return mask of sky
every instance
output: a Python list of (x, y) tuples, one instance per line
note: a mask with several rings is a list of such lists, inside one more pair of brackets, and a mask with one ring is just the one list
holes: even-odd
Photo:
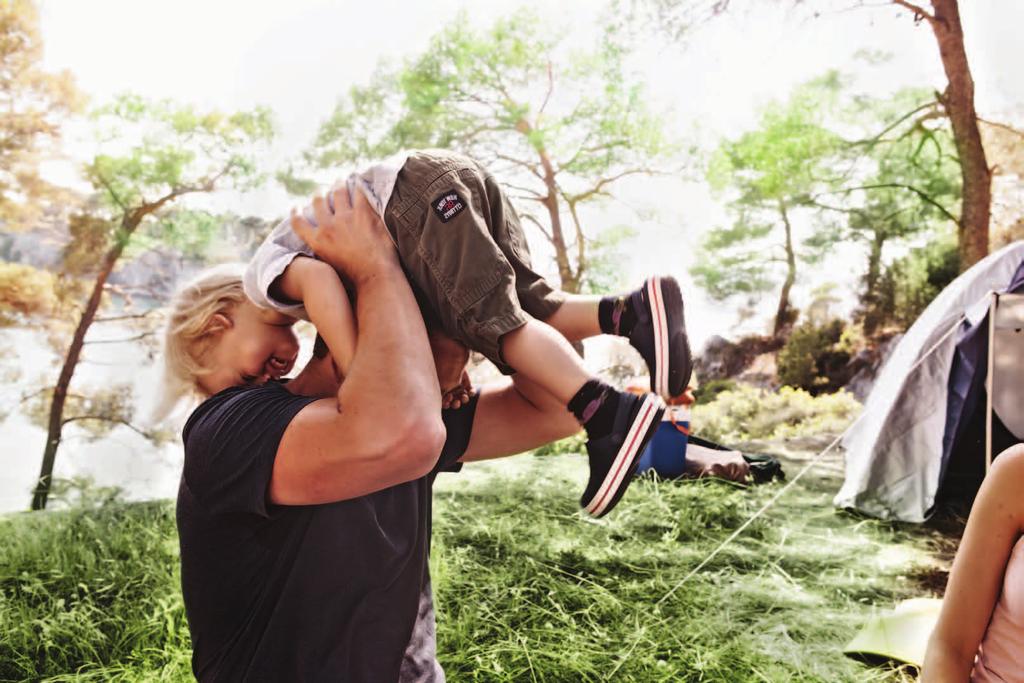
[[(123, 90), (228, 110), (268, 104), (276, 113), (280, 132), (271, 157), (284, 161), (307, 146), (339, 96), (352, 84), (365, 83), (380, 59), (398, 60), (421, 51), (430, 37), (466, 8), (471, 25), (484, 27), (518, 6), (508, 0), (444, 0), (349, 2), (257, 0), (41, 0), (41, 19), (47, 69), (71, 71), (81, 89), (98, 103)], [(710, 150), (723, 136), (734, 136), (755, 125), (760, 106), (786, 97), (794, 86), (833, 67), (847, 72), (860, 90), (880, 96), (909, 85), (943, 88), (944, 78), (935, 41), (927, 24), (916, 25), (906, 11), (874, 1), (869, 8), (823, 12), (817, 18), (780, 0), (733, 1), (734, 10), (695, 29), (682, 42), (666, 44), (655, 26), (641, 28), (642, 45), (629, 64), (647, 87), (653, 108), (665, 111), (667, 131)], [(686, 286), (688, 326), (697, 346), (711, 334), (731, 336), (738, 332), (735, 309), (709, 301), (691, 286), (687, 275), (700, 234), (728, 219), (720, 202), (703, 183), (672, 178), (634, 180), (620, 184), (616, 200), (587, 214), (594, 227), (631, 224), (638, 232), (621, 259), (622, 282), (637, 282), (647, 273), (675, 274)], [(964, 1), (961, 8), (968, 52), (977, 88), (976, 105), (981, 116), (1019, 123), (1024, 117), (1023, 43), (1017, 32), (1024, 23), (1024, 3), (1017, 0)], [(58, 458), (57, 476), (89, 473), (101, 483), (127, 484), (135, 496), (173, 496), (181, 447), (173, 447), (150, 459), (135, 456), (148, 446), (132, 433), (117, 431), (113, 439), (98, 445), (75, 444), (75, 457)], [(44, 433), (13, 416), (2, 426), (5, 442), (16, 444), (17, 458), (0, 472), (0, 510), (23, 508), (42, 448)], [(579, 45), (597, 39), (595, 21), (604, 5), (594, 0), (524, 2)], [(277, 189), (217, 197), (224, 207), (267, 217), (282, 215), (293, 201)], [(845, 292), (855, 291), (857, 270), (848, 264), (859, 255), (845, 253), (826, 264), (819, 278), (834, 280)], [(889, 53), (889, 62), (873, 66), (855, 56), (862, 51)], [(46, 363), (45, 352), (36, 349), (21, 359), (27, 367)], [(93, 381), (104, 381), (118, 365), (89, 368)], [(776, 302), (770, 296), (764, 304), (765, 319), (748, 323), (760, 331)], [(806, 0), (802, 6), (836, 8), (834, 1)], [(110, 347), (116, 361), (131, 357), (132, 350)], [(796, 304), (806, 303), (808, 287), (796, 293)], [(545, 259), (543, 245), (533, 244), (538, 262)]]

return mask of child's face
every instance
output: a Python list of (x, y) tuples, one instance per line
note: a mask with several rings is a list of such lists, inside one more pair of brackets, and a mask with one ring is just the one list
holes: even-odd
[(206, 358), (206, 366), (213, 368), (213, 372), (203, 376), (200, 381), (203, 388), (211, 395), (229, 387), (250, 384), (263, 384), (269, 379), (278, 379), (292, 370), (299, 348), (298, 341), (292, 327), (296, 320), (275, 311), (260, 308), (245, 300), (226, 315), (222, 315), (218, 320), (225, 326)]

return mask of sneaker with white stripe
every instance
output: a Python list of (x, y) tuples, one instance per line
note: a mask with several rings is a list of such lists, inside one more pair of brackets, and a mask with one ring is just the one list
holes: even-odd
[(677, 281), (671, 276), (649, 278), (642, 287), (630, 295), (629, 303), (635, 316), (635, 321), (629, 337), (630, 344), (639, 351), (648, 366), (651, 380), (651, 391), (668, 401), (686, 391), (692, 372), (692, 356), (685, 325), (683, 298)]
[(636, 395), (624, 392), (618, 394), (618, 402), (612, 432), (605, 436), (590, 440), (586, 443), (590, 465), (590, 478), (579, 503), (592, 516), (601, 517), (615, 507), (632, 480), (640, 457), (659, 425), (666, 408), (664, 402), (654, 394)]

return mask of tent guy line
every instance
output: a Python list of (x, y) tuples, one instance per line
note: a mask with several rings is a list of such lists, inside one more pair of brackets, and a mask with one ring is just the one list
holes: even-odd
[[(866, 415), (866, 410), (840, 434), (821, 451), (810, 459), (803, 468), (768, 501), (715, 548), (693, 569), (665, 594), (654, 606), (660, 606), (691, 578), (708, 564), (720, 552), (739, 536), (744, 530), (770, 508), (818, 462), (821, 458), (835, 447)], [(949, 336), (957, 331), (966, 318), (966, 315), (961, 315), (950, 328), (911, 368), (911, 372), (927, 359)]]

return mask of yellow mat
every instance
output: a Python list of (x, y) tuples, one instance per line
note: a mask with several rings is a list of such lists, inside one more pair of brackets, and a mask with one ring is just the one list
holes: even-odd
[(873, 616), (843, 650), (845, 654), (862, 654), (882, 656), (894, 660), (911, 664), (920, 668), (923, 662), (928, 641), (937, 621), (942, 601), (935, 598), (917, 598), (901, 602), (890, 612)]

